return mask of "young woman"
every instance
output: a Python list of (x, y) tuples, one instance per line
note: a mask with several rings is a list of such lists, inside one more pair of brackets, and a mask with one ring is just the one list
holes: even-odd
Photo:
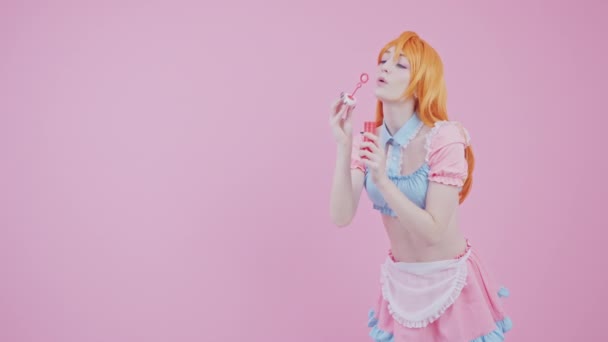
[(339, 99), (335, 102), (330, 113), (330, 125), (337, 144), (337, 157), (331, 192), (330, 212), (333, 223), (339, 226), (348, 226), (355, 214), (364, 188), (378, 213), (390, 242), (389, 253), (381, 269), (380, 294), (375, 306), (369, 313), (370, 336), (376, 341), (441, 341), (460, 342), (503, 341), (505, 332), (511, 329), (511, 322), (502, 309), (499, 297), (507, 297), (507, 289), (496, 287), (485, 271), (475, 250), (460, 231), (458, 208), (468, 195), (471, 187), (474, 158), (467, 130), (459, 123), (448, 119), (446, 107), (446, 88), (443, 76), (443, 64), (436, 51), (414, 32), (405, 32), (384, 46), (378, 55), (376, 132), (353, 136), (352, 121), (352, 108)]

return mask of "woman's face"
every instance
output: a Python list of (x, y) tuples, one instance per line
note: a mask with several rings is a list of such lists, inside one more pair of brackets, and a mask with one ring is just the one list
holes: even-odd
[(408, 86), (410, 82), (410, 64), (407, 58), (401, 54), (398, 59), (394, 62), (393, 57), (395, 49), (392, 47), (382, 55), (377, 71), (377, 86), (375, 92), (378, 99), (382, 101), (390, 102), (399, 101)]

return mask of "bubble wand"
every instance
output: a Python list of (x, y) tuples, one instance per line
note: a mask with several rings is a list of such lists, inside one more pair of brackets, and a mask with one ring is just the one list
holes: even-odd
[(361, 88), (363, 84), (367, 83), (369, 79), (369, 77), (367, 73), (362, 73), (360, 76), (360, 82), (357, 83), (354, 90), (351, 94), (345, 93), (347, 94), (342, 94), (343, 101), (346, 105), (350, 106), (354, 106), (356, 103), (354, 96), (356, 94), (357, 90)]

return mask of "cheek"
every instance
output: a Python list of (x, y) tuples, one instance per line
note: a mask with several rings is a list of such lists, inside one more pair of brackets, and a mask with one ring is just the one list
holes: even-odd
[(395, 88), (401, 92), (405, 91), (405, 90), (408, 86), (410, 82), (409, 73), (408, 75), (404, 75), (395, 80), (394, 84)]
[(405, 71), (401, 73), (398, 78), (399, 83), (404, 84), (409, 84), (410, 78), (409, 71)]
[(403, 92), (406, 89), (407, 85), (405, 82), (398, 81), (400, 82), (394, 81), (396, 82), (393, 82), (387, 90), (388, 90), (392, 93), (398, 94)]

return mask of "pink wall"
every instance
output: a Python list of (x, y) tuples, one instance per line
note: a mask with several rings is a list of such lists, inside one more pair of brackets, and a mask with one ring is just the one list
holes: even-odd
[[(575, 5), (575, 1), (461, 2), (379, 2), (263, 1), (241, 1), (213, 5), (192, 1), (5, 2), (0, 5), (0, 341), (23, 342), (130, 341), (367, 341), (367, 310), (377, 296), (378, 269), (388, 245), (377, 215), (365, 196), (353, 226), (340, 231), (329, 223), (327, 204), (335, 150), (327, 123), (328, 104), (343, 90), (352, 90), (360, 72), (373, 72), (377, 49), (403, 30), (416, 30), (436, 48), (445, 60), (451, 118), (467, 124), (478, 158), (473, 192), (462, 208), (463, 227), (497, 279), (512, 291), (506, 305), (514, 322), (511, 341), (575, 341), (608, 339), (603, 311), (608, 304), (604, 283), (606, 232), (604, 221), (607, 165), (605, 91), (607, 74), (604, 5)], [(361, 88), (356, 123), (373, 116), (372, 86)]]

